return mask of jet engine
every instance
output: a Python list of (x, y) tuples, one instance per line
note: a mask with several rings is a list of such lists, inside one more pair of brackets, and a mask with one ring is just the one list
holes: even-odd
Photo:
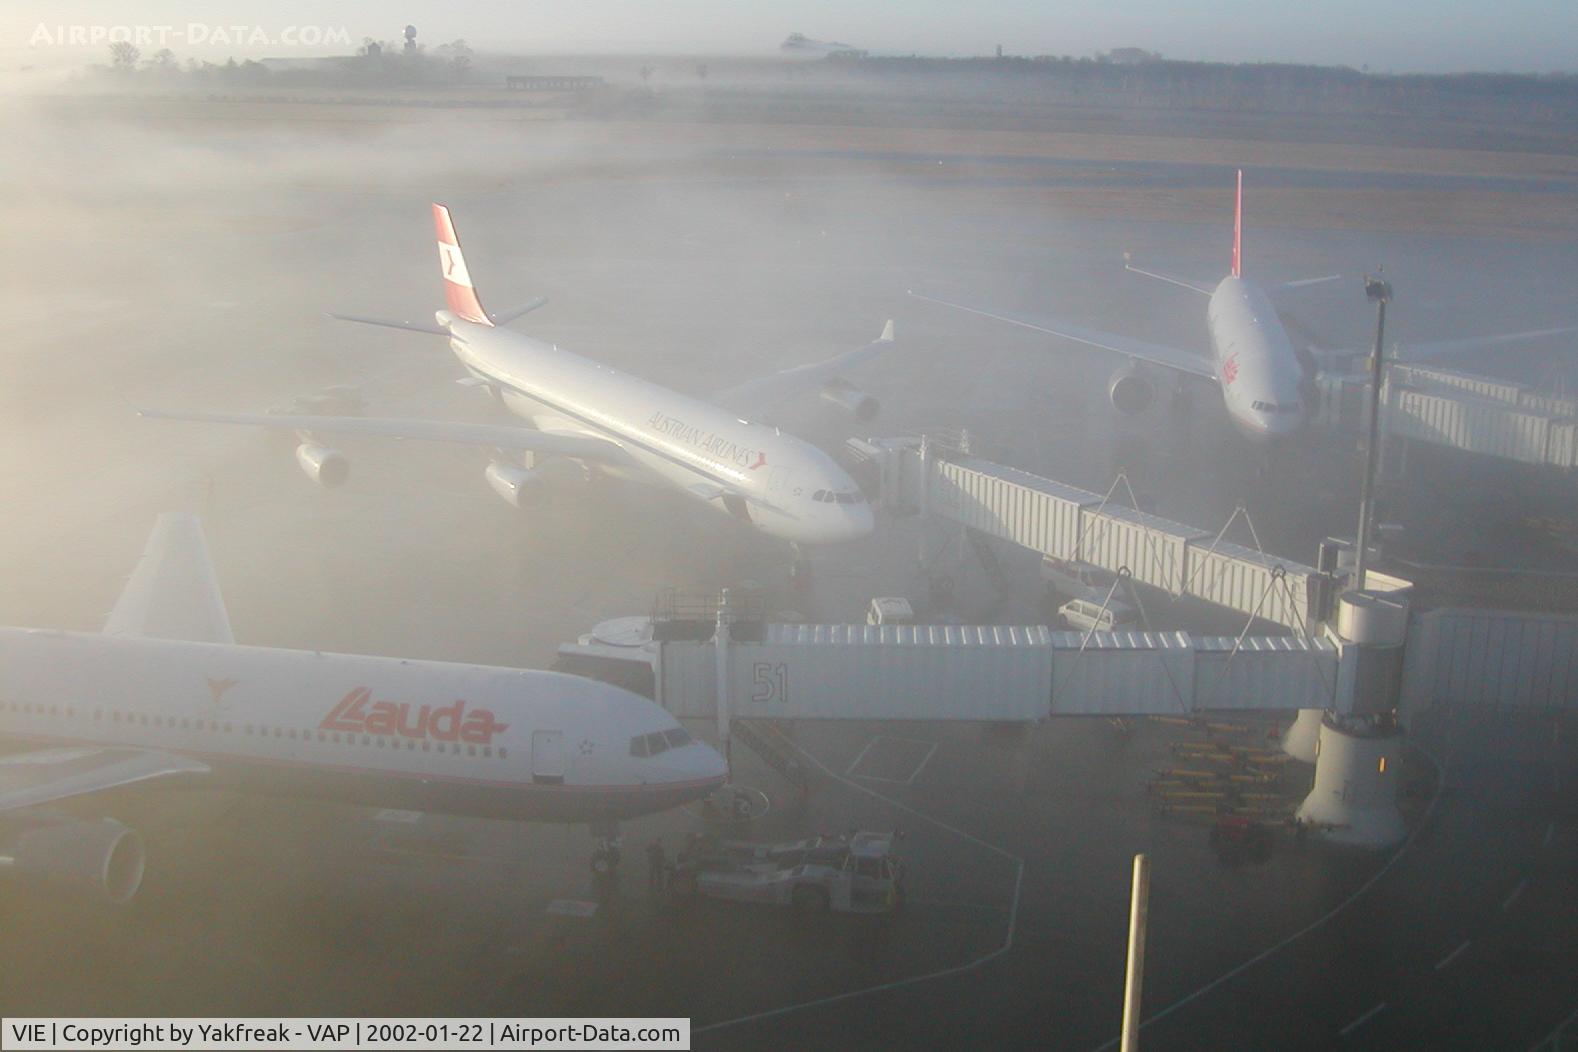
[(489, 464), (485, 471), (485, 477), (490, 487), (506, 502), (519, 509), (534, 507), (541, 504), (546, 498), (547, 481), (539, 470), (494, 461)]
[(1108, 392), (1111, 403), (1119, 411), (1127, 415), (1137, 415), (1146, 411), (1155, 400), (1155, 384), (1135, 364), (1129, 364), (1113, 373), (1109, 381)]
[(37, 813), (7, 817), (0, 827), (0, 875), (44, 886), (57, 887), (117, 904), (129, 901), (140, 887), (145, 867), (145, 854), (140, 837), (133, 829), (111, 819), (86, 820), (50, 813)]
[(835, 380), (823, 387), (820, 392), (820, 399), (836, 407), (854, 419), (863, 423), (873, 421), (880, 413), (880, 402), (870, 394), (842, 380)]
[(295, 456), (299, 465), (308, 477), (321, 486), (331, 488), (342, 485), (348, 478), (349, 468), (348, 459), (339, 451), (308, 441), (298, 445)]

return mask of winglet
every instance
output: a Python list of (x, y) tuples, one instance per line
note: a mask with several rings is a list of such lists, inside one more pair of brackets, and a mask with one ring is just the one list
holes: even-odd
[(1234, 278), (1242, 277), (1241, 241), (1242, 223), (1243, 169), (1238, 169), (1235, 195), (1234, 226), (1231, 273)]
[(481, 305), (470, 278), (448, 209), (443, 205), (433, 202), (432, 209), (447, 307), (457, 317), (473, 323), (489, 326), (494, 324)]
[(888, 319), (881, 334), (876, 342), (894, 342), (894, 320)]

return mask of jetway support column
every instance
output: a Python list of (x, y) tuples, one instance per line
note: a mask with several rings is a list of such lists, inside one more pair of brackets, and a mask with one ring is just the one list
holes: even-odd
[(1316, 762), (1320, 730), (1325, 711), (1321, 709), (1300, 709), (1294, 723), (1284, 732), (1281, 742), (1281, 747), (1284, 753), (1296, 760), (1312, 764)]
[[(1325, 714), (1320, 718), (1315, 751), (1315, 779), (1313, 789), (1297, 810), (1296, 818), (1311, 825), (1315, 835), (1334, 843), (1377, 848), (1390, 847), (1403, 839), (1407, 832), (1397, 800), (1403, 734), (1396, 717), (1399, 694), (1402, 651), (1407, 625), (1407, 604), (1382, 594), (1353, 590), (1340, 597), (1336, 629), (1340, 648), (1337, 691), (1338, 710), (1352, 715)], [(1290, 754), (1307, 740), (1311, 717), (1304, 710), (1283, 741)]]
[(724, 589), (721, 593), (716, 616), (714, 642), (714, 662), (717, 736), (732, 778), (732, 759), (730, 749), (730, 685), (729, 662), (730, 627), (730, 590)]

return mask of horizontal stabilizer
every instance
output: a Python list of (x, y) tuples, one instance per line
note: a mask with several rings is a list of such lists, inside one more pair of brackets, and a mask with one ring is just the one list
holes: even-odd
[(1171, 275), (1162, 272), (1138, 268), (1125, 261), (1125, 270), (1133, 273), (1187, 289), (1208, 296), (1212, 294), (1212, 290), (1202, 285), (1177, 276)]
[(495, 326), (501, 326), (515, 319), (540, 308), (549, 302), (547, 298), (539, 296), (520, 306), (504, 311), (491, 314), (490, 317)]
[(444, 336), (450, 335), (447, 331), (435, 325), (429, 325), (398, 320), (349, 315), (333, 312), (326, 312), (328, 317), (338, 320), (391, 328), (412, 332)]
[(1287, 281), (1274, 286), (1275, 289), (1296, 289), (1340, 280), (1343, 275), (1337, 274)]
[(166, 513), (158, 519), (135, 570), (105, 624), (105, 635), (230, 644), (235, 641), (198, 518), (188, 513)]

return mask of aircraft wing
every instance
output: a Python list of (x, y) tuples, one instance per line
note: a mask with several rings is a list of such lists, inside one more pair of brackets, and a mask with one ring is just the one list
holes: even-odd
[(520, 427), (416, 419), (176, 411), (139, 408), (142, 417), (242, 425), (285, 430), (373, 436), (440, 442), (557, 455), (605, 464), (627, 465), (633, 462), (624, 449), (612, 441), (584, 435), (542, 431)]
[(842, 373), (871, 359), (891, 348), (894, 342), (893, 322), (889, 319), (878, 339), (862, 347), (842, 353), (826, 360), (792, 368), (751, 380), (731, 388), (711, 394), (708, 399), (719, 405), (747, 415), (754, 415), (793, 396), (817, 389), (840, 377)]
[(1137, 359), (1194, 377), (1217, 383), (1217, 378), (1211, 363), (1200, 355), (1179, 349), (1147, 342), (1080, 326), (1050, 317), (1022, 314), (968, 305), (912, 291), (908, 294), (919, 299), (1059, 337)]
[(150, 750), (112, 747), (87, 747), (83, 748), (53, 748), (0, 757), (0, 812), (35, 806), (151, 780), (179, 775), (200, 775), (209, 773), (209, 766), (195, 760)]
[(104, 635), (127, 636), (231, 644), (235, 641), (198, 519), (191, 514), (167, 513), (158, 519), (134, 571), (105, 624)]
[(1399, 345), (1397, 358), (1404, 362), (1522, 342), (1571, 333), (1578, 332), (1578, 326), (1559, 327), (1453, 340)]

